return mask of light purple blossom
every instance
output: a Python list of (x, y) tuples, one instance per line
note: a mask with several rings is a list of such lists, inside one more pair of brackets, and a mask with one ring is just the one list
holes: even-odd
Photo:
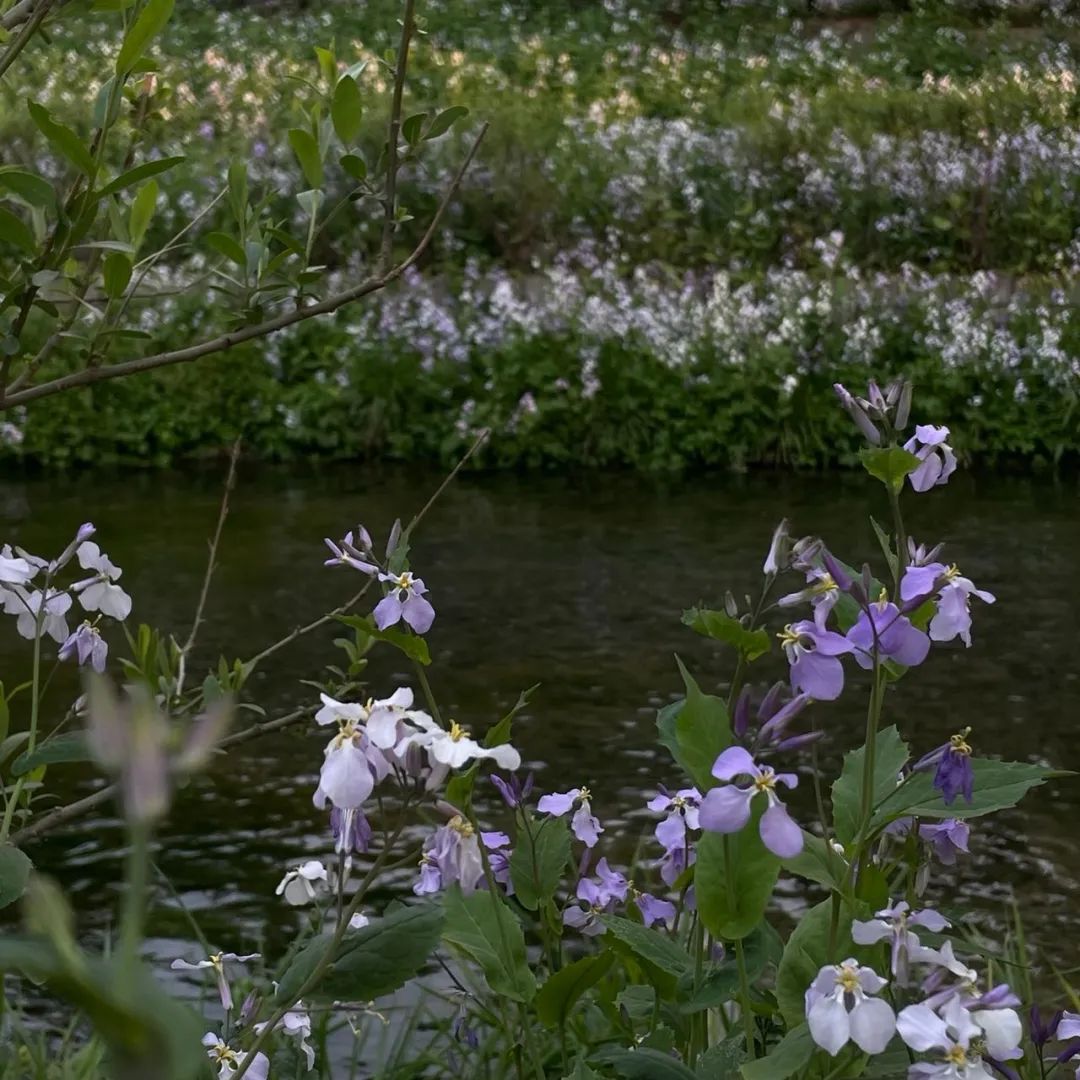
[(330, 566), (342, 565), (350, 567), (369, 575), (378, 572), (378, 565), (373, 561), (371, 537), (362, 525), (357, 527), (355, 543), (353, 531), (348, 532), (340, 542), (336, 543), (327, 537), (324, 541), (333, 556), (325, 561), (323, 565)]
[(124, 572), (108, 558), (94, 541), (86, 541), (79, 545), (76, 552), (80, 566), (85, 570), (96, 570), (96, 576), (79, 582), (72, 587), (84, 609), (89, 612), (99, 611), (119, 621), (126, 619), (131, 612), (132, 602), (130, 597), (116, 582)]
[(28, 590), (18, 585), (10, 585), (3, 592), (3, 611), (16, 616), (16, 631), (23, 639), (32, 640), (36, 637), (38, 617), (40, 613), (42, 635), (50, 637), (59, 644), (64, 644), (70, 635), (65, 616), (72, 604), (71, 596), (66, 592), (50, 588), (47, 593), (37, 589)]
[(314, 806), (324, 809), (328, 802), (342, 810), (358, 810), (370, 796), (376, 783), (390, 773), (390, 765), (381, 751), (373, 745), (365, 730), (350, 719), (342, 722), (339, 731), (326, 747), (318, 787), (313, 797)]
[(941, 791), (945, 805), (950, 805), (959, 793), (970, 803), (973, 797), (974, 772), (972, 762), (972, 746), (966, 741), (972, 729), (967, 727), (950, 737), (949, 741), (919, 759), (912, 768), (917, 771), (927, 771), (932, 767), (936, 768), (932, 786)]
[(942, 864), (949, 866), (955, 865), (958, 854), (969, 854), (968, 846), (970, 835), (970, 825), (961, 819), (952, 818), (937, 822), (919, 824), (919, 838), (930, 845), (932, 851)]
[(295, 906), (302, 906), (315, 900), (320, 893), (329, 887), (328, 872), (323, 863), (317, 860), (309, 860), (287, 871), (275, 890), (275, 895), (282, 896), (288, 904)]
[(815, 1043), (834, 1057), (852, 1040), (865, 1053), (873, 1055), (883, 1052), (896, 1030), (896, 1019), (892, 1009), (886, 1002), (872, 996), (885, 987), (886, 981), (868, 967), (862, 967), (852, 958), (838, 965), (823, 966), (805, 994), (806, 1013), (811, 1035)]
[(956, 458), (952, 449), (946, 442), (950, 432), (947, 426), (917, 425), (914, 435), (904, 445), (904, 449), (918, 457), (921, 463), (908, 477), (912, 487), (916, 492), (926, 492), (936, 485), (945, 485), (957, 466)]
[(335, 852), (346, 857), (354, 853), (364, 853), (368, 851), (373, 834), (372, 828), (362, 810), (355, 808), (343, 809), (333, 806), (330, 812), (330, 827), (334, 842)]
[(804, 620), (793, 624), (789, 624), (779, 636), (790, 665), (790, 677), (792, 688), (817, 700), (835, 700), (842, 691), (844, 683), (843, 668), (839, 657), (853, 650), (852, 643), (843, 635), (824, 629), (814, 621)]
[(612, 912), (616, 901), (625, 901), (630, 886), (624, 875), (610, 869), (605, 857), (597, 863), (595, 879), (583, 877), (578, 884), (575, 896), (587, 905), (584, 909), (578, 904), (571, 904), (563, 911), (563, 923), (589, 936), (602, 934), (605, 928), (596, 916)]
[(377, 627), (382, 631), (404, 619), (416, 634), (424, 634), (429, 630), (435, 617), (435, 611), (431, 604), (423, 595), (428, 591), (422, 580), (413, 576), (409, 570), (397, 574), (379, 573), (379, 580), (390, 585), (389, 593), (376, 605), (373, 614)]
[(848, 632), (847, 638), (853, 647), (856, 662), (868, 669), (873, 666), (875, 648), (881, 660), (889, 660), (906, 667), (916, 666), (925, 660), (930, 648), (930, 640), (926, 634), (916, 628), (906, 616), (902, 615), (896, 605), (886, 600), (883, 595), (881, 599), (868, 605), (860, 614), (856, 622)]
[(655, 834), (656, 838), (666, 850), (685, 846), (687, 829), (695, 830), (699, 828), (698, 812), (702, 796), (696, 788), (685, 788), (673, 793), (662, 792), (649, 801), (647, 805), (650, 810), (659, 813), (666, 813), (666, 817), (656, 825)]
[(499, 792), (503, 800), (509, 808), (515, 809), (523, 805), (530, 795), (534, 785), (534, 775), (530, 770), (523, 782), (516, 773), (510, 774), (508, 779), (504, 779), (496, 774), (492, 774), (490, 779)]
[(594, 847), (604, 829), (591, 811), (591, 794), (588, 788), (582, 787), (573, 789), (560, 793), (554, 793), (541, 797), (537, 805), (538, 812), (560, 817), (564, 816), (576, 807), (571, 820), (571, 829), (575, 836), (589, 848)]
[(792, 607), (809, 601), (813, 611), (814, 621), (820, 629), (824, 630), (827, 618), (837, 602), (841, 591), (832, 575), (824, 567), (812, 566), (806, 572), (807, 586), (803, 589), (781, 596), (777, 602), (779, 607)]
[[(767, 798), (768, 806), (758, 823), (761, 838), (767, 848), (781, 858), (793, 857), (801, 852), (803, 845), (802, 831), (791, 818), (776, 794), (776, 783), (782, 783), (791, 789), (797, 786), (798, 777), (791, 773), (776, 774), (771, 767), (758, 765), (744, 747), (732, 746), (719, 755), (712, 768), (712, 775), (726, 783), (707, 792), (700, 807), (699, 819), (702, 829), (726, 834), (739, 832), (750, 821), (752, 800), (761, 793)], [(746, 787), (733, 782), (737, 777), (746, 777), (751, 781)]]
[(440, 891), (455, 883), (459, 884), (463, 893), (467, 895), (475, 891), (484, 876), (483, 863), (478, 838), (472, 824), (460, 815), (455, 815), (447, 824), (437, 829), (426, 841), (420, 863), (420, 877), (413, 887), (415, 895), (423, 895)]
[(909, 927), (923, 927), (933, 932), (940, 932), (950, 925), (944, 917), (932, 909), (912, 912), (906, 902), (902, 901), (893, 906), (877, 911), (873, 920), (865, 921), (854, 920), (852, 927), (852, 937), (856, 944), (873, 945), (889, 938), (891, 951), (890, 971), (903, 984), (907, 983), (910, 963), (934, 962), (938, 954), (932, 949), (921, 945), (919, 938)]
[(172, 970), (212, 970), (215, 976), (223, 1009), (230, 1011), (234, 1004), (225, 969), (226, 963), (238, 963), (243, 964), (261, 958), (259, 954), (238, 955), (234, 953), (216, 953), (203, 960), (192, 963), (179, 958), (172, 961), (171, 966)]
[(96, 627), (91, 625), (88, 621), (84, 621), (65, 639), (58, 652), (58, 658), (63, 662), (74, 656), (81, 667), (88, 663), (95, 672), (103, 673), (106, 666), (108, 647)]
[[(201, 1041), (213, 1066), (217, 1069), (218, 1080), (230, 1080), (249, 1056), (246, 1052), (233, 1049), (213, 1032), (207, 1032)], [(268, 1080), (270, 1063), (266, 1055), (259, 1051), (243, 1076), (252, 1080)]]
[(510, 859), (512, 855), (510, 837), (505, 833), (497, 831), (486, 831), (481, 833), (481, 841), (484, 847), (488, 852), (488, 861), (494, 880), (505, 887), (507, 895), (514, 895), (514, 890), (510, 867)]
[(453, 720), (449, 729), (445, 729), (425, 713), (414, 711), (409, 716), (409, 724), (413, 729), (403, 736), (394, 749), (395, 756), (403, 761), (409, 749), (414, 746), (426, 750), (435, 778), (441, 778), (450, 769), (460, 768), (471, 761), (490, 760), (501, 768), (515, 771), (521, 764), (520, 754), (509, 742), (488, 748), (470, 737), (468, 730)]
[(23, 585), (29, 583), (38, 572), (40, 567), (33, 564), (24, 557), (12, 555), (10, 547), (6, 545), (0, 555), (0, 583)]
[(897, 1020), (897, 1030), (906, 1044), (918, 1053), (935, 1053), (936, 1062), (915, 1064), (909, 1071), (909, 1077), (960, 1078), (964, 1080), (991, 1078), (995, 1075), (984, 1062), (984, 1057), (998, 1061), (1014, 1060), (1022, 1056), (1019, 1044), (1023, 1036), (1022, 1024), (1018, 1015), (1013, 1009), (969, 1009), (958, 996), (952, 997), (937, 1012), (926, 1002), (909, 1006), (901, 1011)]
[(643, 922), (646, 927), (650, 927), (657, 923), (664, 923), (670, 928), (674, 921), (676, 914), (675, 905), (671, 902), (634, 889), (633, 894), (633, 899), (642, 917)]

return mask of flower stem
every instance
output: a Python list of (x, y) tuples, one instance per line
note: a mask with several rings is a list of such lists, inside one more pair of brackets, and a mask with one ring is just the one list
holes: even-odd
[[(752, 1061), (756, 1058), (755, 1026), (750, 997), (750, 988), (745, 958), (745, 953), (742, 939), (738, 939), (734, 942), (739, 980), (739, 1003), (745, 1036), (747, 1058)], [(732, 842), (729, 834), (723, 836), (723, 846), (725, 873), (729, 904), (733, 911), (737, 900), (734, 880), (732, 871), (734, 862), (731, 849)]]
[(896, 563), (894, 600), (899, 603), (900, 582), (903, 577), (907, 564), (907, 537), (900, 507), (899, 493), (889, 484), (889, 493), (894, 525), (896, 544)]
[(870, 830), (875, 782), (876, 739), (883, 705), (884, 673), (881, 665), (880, 650), (875, 640), (873, 659), (872, 687), (867, 716), (860, 810), (860, 823), (853, 864), (856, 883), (861, 875), (865, 854), (865, 848)]
[(127, 864), (127, 876), (123, 912), (120, 928), (119, 951), (123, 983), (130, 989), (139, 956), (140, 945), (143, 935), (146, 904), (146, 894), (149, 860), (149, 828), (143, 821), (132, 821), (129, 832), (130, 849)]
[[(26, 753), (32, 753), (36, 744), (39, 714), (41, 663), (41, 642), (45, 611), (45, 600), (49, 592), (49, 581), (47, 577), (41, 601), (35, 616), (35, 631), (33, 647), (30, 727)], [(10, 833), (13, 817), (22, 793), (26, 780), (26, 774), (20, 776), (6, 805), (3, 821), (0, 825), (0, 842), (6, 841)]]

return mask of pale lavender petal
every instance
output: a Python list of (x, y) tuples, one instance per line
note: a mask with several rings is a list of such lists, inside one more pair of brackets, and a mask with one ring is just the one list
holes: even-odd
[(935, 1047), (946, 1049), (951, 1045), (945, 1023), (934, 1011), (924, 1004), (915, 1004), (907, 1007), (900, 1012), (896, 1022), (897, 1030), (905, 1043), (912, 1049), (918, 1052), (926, 1052)]
[(908, 567), (901, 582), (900, 595), (902, 600), (909, 601), (919, 596), (933, 593), (936, 581), (947, 571), (943, 563), (932, 563), (925, 566), (919, 567), (912, 566)]
[(747, 750), (739, 746), (732, 746), (721, 753), (715, 761), (712, 767), (712, 775), (718, 779), (728, 781), (739, 775), (760, 776), (760, 770)]
[(815, 699), (825, 701), (834, 700), (839, 697), (844, 685), (844, 676), (842, 662), (835, 657), (803, 652), (791, 667), (791, 683), (794, 690), (804, 693)]
[(804, 841), (801, 829), (791, 818), (786, 809), (781, 803), (775, 802), (764, 813), (759, 824), (760, 835), (766, 847), (780, 858), (793, 858), (802, 851)]
[(656, 826), (655, 834), (658, 841), (668, 850), (684, 845), (686, 836), (686, 823), (682, 815), (674, 812)]
[(896, 1029), (896, 1019), (892, 1009), (887, 1002), (874, 998), (864, 998), (855, 1005), (849, 1016), (851, 1039), (866, 1053), (872, 1055), (882, 1053), (890, 1041)]
[(435, 617), (435, 611), (432, 605), (419, 594), (408, 596), (402, 607), (404, 619), (417, 634), (424, 634), (429, 630)]
[(699, 818), (702, 828), (713, 832), (726, 833), (738, 832), (746, 825), (750, 817), (750, 803), (755, 793), (753, 788), (741, 789), (732, 784), (710, 790), (705, 796), (700, 809)]
[(375, 607), (373, 614), (376, 625), (380, 630), (384, 630), (400, 621), (402, 614), (403, 605), (399, 599), (396, 590), (385, 596)]
[(848, 1013), (842, 1001), (830, 996), (825, 996), (816, 1001), (809, 1011), (807, 1017), (811, 1035), (815, 1043), (835, 1057), (848, 1042), (850, 1035), (850, 1023)]
[(537, 806), (539, 812), (562, 817), (572, 809), (580, 790), (576, 788), (562, 793), (553, 793), (540, 797)]
[(591, 812), (589, 802), (583, 802), (574, 814), (571, 823), (571, 829), (575, 836), (589, 847), (594, 847), (599, 839), (599, 833), (604, 831), (598, 820)]

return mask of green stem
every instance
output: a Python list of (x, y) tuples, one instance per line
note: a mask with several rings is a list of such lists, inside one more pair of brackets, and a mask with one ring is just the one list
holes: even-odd
[(416, 670), (423, 694), (433, 717), (440, 726), (444, 726), (439, 708), (435, 700), (432, 689), (423, 666), (418, 662), (414, 660), (414, 666)]
[(907, 537), (901, 512), (899, 494), (890, 483), (888, 487), (895, 531), (897, 561), (896, 565), (894, 599), (898, 604), (899, 600), (900, 583), (906, 569), (908, 556), (907, 547)]
[[(747, 1056), (752, 1062), (756, 1056), (755, 1024), (751, 1005), (750, 988), (742, 939), (737, 939), (735, 943), (736, 960), (739, 978), (739, 1004), (745, 1036)], [(730, 835), (724, 834), (723, 845), (725, 872), (729, 902), (729, 906), (734, 910), (736, 899)]]
[(873, 804), (876, 748), (876, 739), (882, 710), (884, 682), (879, 647), (875, 639), (873, 658), (872, 689), (867, 715), (860, 811), (860, 823), (853, 864), (857, 883), (865, 858), (865, 848), (869, 835), (871, 818), (874, 808)]
[(123, 981), (130, 989), (138, 960), (144, 926), (149, 858), (149, 828), (143, 821), (132, 822), (129, 834), (130, 849), (127, 864), (126, 888), (120, 930), (119, 954)]

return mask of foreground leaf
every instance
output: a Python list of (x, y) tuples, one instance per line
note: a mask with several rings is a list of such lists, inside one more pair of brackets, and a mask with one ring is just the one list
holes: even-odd
[(550, 1028), (557, 1028), (564, 1025), (570, 1012), (583, 995), (604, 977), (613, 965), (615, 957), (612, 952), (606, 951), (594, 956), (583, 957), (549, 976), (535, 997), (535, 1011), (541, 1022)]
[[(860, 821), (864, 762), (866, 750), (864, 746), (845, 755), (841, 774), (832, 786), (833, 825), (836, 838), (846, 846), (857, 838)], [(900, 771), (910, 756), (909, 747), (901, 740), (896, 726), (891, 726), (877, 733), (875, 744), (873, 791), (871, 806), (875, 806), (896, 789)]]
[(744, 1080), (784, 1080), (800, 1072), (809, 1061), (816, 1049), (807, 1026), (803, 1023), (789, 1031), (780, 1042), (763, 1058), (756, 1061), (742, 1064), (741, 1073)]
[(0, 848), (0, 908), (6, 907), (20, 898), (25, 891), (32, 866), (31, 860), (19, 849), (10, 844), (3, 844)]
[(768, 652), (771, 646), (769, 635), (764, 629), (749, 630), (737, 619), (730, 616), (725, 611), (701, 608), (693, 608), (683, 611), (682, 622), (700, 634), (733, 646), (751, 662)]
[(552, 899), (562, 880), (563, 873), (571, 856), (570, 826), (565, 818), (548, 817), (542, 820), (533, 819), (531, 829), (519, 831), (516, 844), (509, 860), (509, 867), (516, 899), (529, 910), (535, 910), (542, 904)]

